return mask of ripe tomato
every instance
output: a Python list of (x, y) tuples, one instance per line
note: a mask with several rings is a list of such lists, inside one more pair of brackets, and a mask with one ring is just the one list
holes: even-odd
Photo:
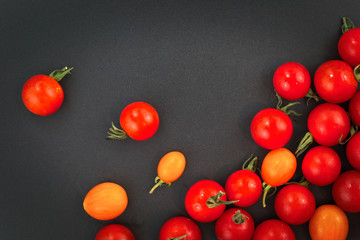
[[(338, 49), (340, 57), (351, 66), (354, 67), (360, 64), (360, 29), (358, 28), (354, 28), (349, 30), (345, 29), (346, 33), (345, 31), (342, 36), (340, 38), (338, 44)], [(346, 21), (350, 19), (348, 19), (343, 19), (343, 21)], [(352, 21), (350, 23), (353, 25)]]
[(232, 201), (235, 200), (240, 200), (233, 204), (239, 207), (247, 207), (252, 205), (257, 202), (261, 195), (262, 191), (262, 183), (258, 175), (253, 172), (249, 170), (239, 170), (230, 175), (226, 182), (225, 186), (225, 190), (228, 199)]
[(221, 216), (225, 209), (225, 205), (233, 203), (234, 202), (227, 202), (225, 191), (221, 185), (214, 181), (210, 180), (201, 180), (191, 186), (186, 195), (185, 200), (185, 206), (186, 210), (191, 217), (195, 220), (199, 222), (210, 222), (215, 220)]
[(333, 197), (336, 204), (341, 208), (346, 211), (351, 213), (360, 212), (360, 171), (355, 170), (351, 170), (345, 172), (340, 175), (333, 185), (332, 192)]
[(283, 98), (291, 101), (298, 100), (304, 97), (309, 91), (311, 83), (311, 78), (309, 73), (307, 69), (302, 65), (298, 63), (294, 62), (289, 62), (280, 66), (275, 72), (273, 79), (273, 84), (276, 92)]
[(333, 103), (342, 103), (348, 101), (355, 93), (357, 91), (358, 83), (354, 76), (352, 68), (346, 63), (342, 61), (338, 60), (332, 60), (322, 64), (315, 72), (314, 81), (315, 88), (320, 97), (324, 99), (326, 102)]
[(296, 225), (304, 224), (306, 222), (311, 218), (314, 213), (316, 205), (315, 198), (311, 191), (305, 187), (298, 184), (292, 184), (286, 186), (279, 191), (275, 199), (275, 209), (276, 213), (281, 220), (289, 224)]
[(185, 158), (183, 154), (177, 151), (172, 151), (174, 152), (170, 152), (163, 156), (158, 165), (157, 171), (158, 175), (155, 180), (155, 186), (151, 189), (149, 193), (151, 194), (156, 188), (164, 184), (171, 185), (171, 183), (178, 179), (182, 174), (185, 168), (186, 162)]
[(309, 115), (307, 122), (308, 128), (313, 137), (318, 144), (325, 146), (333, 146), (339, 144), (339, 141), (344, 140), (347, 136), (349, 132), (350, 128), (350, 120), (345, 110), (338, 105), (329, 103), (325, 103), (319, 105), (312, 110)]
[(124, 189), (120, 185), (110, 182), (106, 182), (97, 185), (88, 192), (84, 199), (83, 204), (84, 210), (91, 216), (96, 219), (101, 220), (110, 220), (115, 218), (122, 214), (126, 208), (128, 203), (127, 195)]
[(135, 238), (132, 232), (126, 227), (122, 225), (116, 224), (111, 224), (102, 228), (97, 234), (95, 240), (135, 240)]
[(257, 113), (252, 120), (251, 125), (251, 133), (252, 137), (257, 144), (262, 147), (270, 150), (280, 148), (287, 144), (291, 137), (293, 132), (293, 127), (292, 123), (290, 119), (286, 114), (279, 110), (271, 108), (267, 108)]
[(45, 75), (36, 75), (30, 78), (25, 84), (22, 90), (22, 99), (24, 104), (28, 110), (35, 114), (43, 116), (49, 115), (55, 112), (59, 109), (63, 102), (64, 96), (63, 90), (60, 84), (58, 83), (65, 75), (70, 74), (70, 72), (73, 68), (68, 69), (66, 66), (64, 69), (58, 70), (53, 71), (49, 76)]
[(339, 156), (335, 151), (328, 147), (322, 146), (317, 146), (310, 149), (306, 154), (303, 160), (302, 165), (302, 171), (305, 178), (312, 184), (319, 186), (325, 186), (330, 184), (334, 182), (339, 175), (341, 170), (341, 160)]
[(158, 114), (154, 108), (150, 105), (146, 103), (142, 102), (134, 102), (125, 107), (120, 116), (120, 124), (123, 130), (119, 129), (113, 124), (111, 129), (110, 127), (107, 138), (112, 139), (123, 139), (128, 136), (133, 139), (139, 141), (146, 140), (153, 136), (156, 132), (158, 128), (159, 124), (159, 118)]
[(356, 91), (358, 92), (352, 97), (349, 103), (349, 112), (351, 120), (357, 125), (360, 126), (360, 91)]
[(290, 227), (290, 226), (285, 223), (282, 221), (275, 219), (271, 219), (263, 222), (258, 225), (255, 230), (252, 240), (295, 240), (295, 235), (293, 231)]
[(345, 240), (347, 236), (349, 227), (348, 224), (348, 220), (346, 214), (338, 207), (334, 205), (322, 205), (316, 209), (314, 214), (310, 220), (309, 225), (309, 230), (312, 240)]
[(216, 222), (215, 227), (215, 232), (218, 240), (251, 240), (254, 232), (255, 226), (253, 219), (249, 213), (244, 210), (237, 208), (232, 208), (225, 211)]
[(360, 132), (358, 132), (352, 137), (351, 138), (347, 144), (346, 149), (346, 154), (348, 162), (352, 165), (351, 166), (358, 170), (360, 170)]
[(184, 217), (175, 217), (170, 219), (161, 227), (160, 233), (159, 240), (182, 239), (191, 240), (200, 240), (202, 239), (201, 232), (198, 226), (195, 222), (188, 218)]

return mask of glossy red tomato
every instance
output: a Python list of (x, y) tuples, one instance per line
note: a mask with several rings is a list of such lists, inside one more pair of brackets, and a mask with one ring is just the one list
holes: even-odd
[(290, 119), (286, 114), (279, 110), (271, 108), (266, 109), (262, 110), (255, 115), (251, 123), (251, 133), (252, 137), (257, 144), (262, 147), (270, 150), (280, 148), (287, 144), (291, 138), (293, 131), (293, 125)]
[(333, 197), (336, 204), (345, 211), (353, 213), (360, 212), (360, 171), (356, 170), (351, 170), (345, 172), (340, 175), (333, 185), (332, 192)]
[(357, 125), (360, 126), (360, 91), (356, 91), (358, 92), (351, 98), (349, 105), (349, 112), (351, 120)]
[(339, 141), (345, 140), (349, 132), (350, 128), (350, 120), (345, 110), (338, 105), (329, 103), (325, 103), (319, 105), (312, 110), (309, 115), (307, 122), (308, 128), (316, 142), (321, 145), (326, 146), (333, 146), (339, 144)]
[(200, 240), (202, 239), (201, 232), (198, 226), (195, 222), (188, 218), (184, 217), (175, 217), (170, 219), (161, 227), (160, 233), (159, 240), (167, 240), (176, 238), (177, 239), (196, 240)]
[(311, 82), (311, 78), (309, 73), (307, 69), (302, 65), (298, 63), (294, 62), (289, 62), (280, 66), (275, 72), (273, 79), (273, 84), (276, 92), (283, 98), (291, 101), (300, 99), (304, 97), (308, 92), (310, 88)]
[(317, 146), (310, 149), (306, 154), (303, 160), (302, 165), (302, 171), (305, 178), (312, 184), (319, 186), (325, 186), (330, 184), (334, 182), (339, 175), (341, 170), (341, 160), (338, 154), (332, 149), (328, 147), (322, 146)]
[(232, 208), (227, 210), (226, 210), (216, 222), (215, 227), (215, 232), (218, 240), (251, 240), (254, 232), (255, 226), (253, 219), (249, 213), (244, 210), (237, 208)]
[(272, 220), (267, 220), (259, 224), (256, 228), (252, 240), (295, 240), (295, 235), (292, 229), (285, 222), (275, 219), (270, 219)]
[(358, 87), (358, 83), (354, 76), (352, 68), (346, 63), (342, 61), (338, 60), (332, 60), (322, 64), (315, 72), (314, 81), (315, 88), (320, 97), (326, 101), (330, 103), (342, 103), (348, 101), (355, 93)]
[(97, 234), (95, 240), (135, 240), (135, 238), (132, 232), (126, 227), (122, 225), (116, 224), (111, 224), (102, 228)]
[(298, 184), (292, 184), (286, 186), (279, 191), (275, 199), (275, 209), (276, 213), (280, 219), (289, 224), (296, 225), (304, 224), (305, 222), (309, 221), (314, 213), (316, 205), (315, 198), (311, 191), (305, 187)]
[(228, 199), (232, 201), (235, 200), (240, 200), (233, 204), (239, 207), (247, 207), (252, 205), (257, 202), (261, 195), (262, 191), (262, 183), (258, 175), (253, 172), (249, 170), (243, 170), (237, 171), (230, 175), (226, 182), (225, 186), (225, 190)]
[(360, 64), (360, 30), (359, 28), (355, 28), (347, 31), (340, 37), (338, 44), (338, 49), (340, 57), (351, 66), (354, 67)]
[[(221, 216), (225, 209), (226, 198), (225, 191), (221, 185), (214, 181), (210, 180), (201, 180), (191, 186), (186, 195), (185, 200), (185, 206), (186, 210), (191, 217), (195, 220), (199, 222), (210, 222), (215, 220)], [(218, 196), (217, 198), (214, 196)]]
[(351, 166), (358, 170), (360, 170), (360, 132), (358, 132), (352, 137), (351, 138), (347, 144), (346, 149), (346, 154), (348, 162), (352, 165)]

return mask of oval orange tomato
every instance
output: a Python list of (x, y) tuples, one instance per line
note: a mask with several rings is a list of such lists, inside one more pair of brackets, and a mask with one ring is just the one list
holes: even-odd
[(119, 185), (115, 183), (110, 182), (106, 182), (97, 185), (89, 191), (85, 197), (83, 202), (83, 206), (86, 212), (91, 216), (96, 219), (101, 220), (110, 220), (115, 218), (122, 214), (126, 208), (128, 203), (128, 198), (126, 193), (124, 189)]
[(309, 230), (312, 240), (345, 240), (347, 236), (349, 227), (348, 220), (346, 215), (340, 208), (335, 205), (329, 205), (323, 205), (317, 208), (309, 223)]

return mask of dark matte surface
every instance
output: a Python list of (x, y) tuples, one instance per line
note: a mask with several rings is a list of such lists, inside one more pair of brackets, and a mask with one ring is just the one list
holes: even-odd
[[(110, 223), (121, 223), (131, 228), (138, 240), (157, 239), (162, 224), (171, 217), (185, 215), (184, 200), (187, 189), (199, 179), (214, 179), (223, 185), (229, 175), (239, 168), (252, 152), (263, 158), (267, 152), (256, 145), (250, 135), (249, 124), (256, 112), (266, 107), (273, 107), (277, 104), (272, 88), (272, 76), (278, 65), (290, 61), (297, 61), (306, 66), (312, 75), (318, 66), (326, 60), (338, 59), (337, 44), (340, 34), (340, 17), (349, 16), (360, 26), (360, 1), (188, 1), (84, 1), (23, 1), (2, 0), (0, 10), (1, 121), (0, 202), (0, 239), (13, 240), (19, 239), (86, 240), (93, 239), (100, 228)], [(34, 74), (47, 73), (64, 66), (74, 66), (73, 74), (61, 82), (65, 93), (65, 100), (59, 111), (49, 117), (39, 117), (29, 112), (23, 105), (21, 97), (22, 85)], [(121, 110), (128, 104), (135, 101), (146, 101), (158, 110), (161, 124), (156, 135), (148, 141), (137, 142), (130, 139), (120, 142), (104, 140), (106, 131), (112, 121), (118, 121)], [(104, 181), (113, 181), (123, 186), (128, 193), (129, 205), (124, 214), (112, 221), (98, 221), (88, 216), (82, 208), (83, 197), (92, 187)], [(172, 149), (182, 151), (187, 159), (186, 169), (182, 177), (170, 188), (160, 188), (152, 195), (147, 194), (156, 175), (156, 167), (161, 157)], [(296, 108), (305, 114), (298, 118), (293, 118), (295, 133), (287, 147), (293, 150), (306, 130), (306, 115), (317, 104), (313, 103), (307, 108), (303, 105)], [(252, 214), (256, 223), (275, 217), (272, 198), (265, 210), (259, 203), (246, 209)], [(311, 187), (319, 205), (332, 202), (331, 187), (319, 188)], [(360, 239), (359, 214), (348, 214), (350, 225), (349, 239)], [(214, 223), (200, 224), (204, 240), (215, 240)], [(309, 239), (308, 224), (292, 227), (298, 239)], [(336, 147), (343, 161), (343, 170), (349, 169), (342, 147)]]

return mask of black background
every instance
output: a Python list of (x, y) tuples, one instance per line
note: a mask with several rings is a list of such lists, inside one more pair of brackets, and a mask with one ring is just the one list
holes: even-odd
[[(187, 216), (184, 205), (186, 190), (198, 180), (213, 179), (224, 185), (229, 174), (241, 168), (242, 162), (254, 153), (262, 159), (268, 151), (260, 148), (252, 140), (249, 127), (252, 117), (261, 109), (275, 106), (277, 101), (273, 92), (272, 77), (277, 67), (285, 62), (296, 61), (307, 67), (312, 76), (319, 65), (327, 60), (338, 59), (337, 42), (340, 36), (341, 17), (347, 16), (360, 26), (360, 1), (284, 1), (125, 1), (105, 0), (61, 1), (57, 0), (29, 1), (1, 0), (0, 12), (1, 125), (0, 198), (0, 239), (42, 239), (67, 240), (94, 239), (98, 230), (110, 223), (120, 223), (130, 228), (137, 239), (157, 239), (162, 224), (171, 217), (180, 215)], [(21, 97), (22, 86), (32, 75), (45, 74), (64, 66), (74, 67), (73, 74), (62, 80), (65, 97), (62, 107), (53, 115), (42, 117), (32, 114), (24, 107)], [(139, 142), (129, 139), (122, 141), (104, 140), (111, 121), (117, 122), (123, 108), (133, 101), (145, 101), (155, 107), (160, 117), (160, 126), (156, 135), (147, 141)], [(112, 221), (98, 221), (87, 215), (82, 206), (84, 196), (94, 186), (105, 181), (116, 182), (124, 187), (129, 197), (129, 206), (123, 214)], [(156, 174), (156, 168), (161, 156), (172, 150), (179, 150), (186, 156), (187, 164), (184, 174), (169, 188), (158, 189), (152, 196), (148, 194)], [(293, 151), (306, 131), (306, 116), (317, 104), (313, 102), (308, 107), (304, 103), (295, 108), (304, 115), (293, 118), (294, 134), (287, 147)], [(256, 223), (275, 217), (272, 198), (265, 210), (259, 202), (246, 210), (251, 213)], [(333, 203), (330, 187), (311, 187), (318, 204)], [(357, 239), (360, 234), (360, 214), (347, 214), (350, 222), (349, 239)], [(214, 223), (199, 224), (205, 240), (215, 239)], [(308, 224), (292, 227), (298, 239), (309, 239)], [(349, 169), (344, 153), (344, 147), (335, 147), (341, 156), (344, 170)], [(299, 168), (294, 179), (300, 178)]]

